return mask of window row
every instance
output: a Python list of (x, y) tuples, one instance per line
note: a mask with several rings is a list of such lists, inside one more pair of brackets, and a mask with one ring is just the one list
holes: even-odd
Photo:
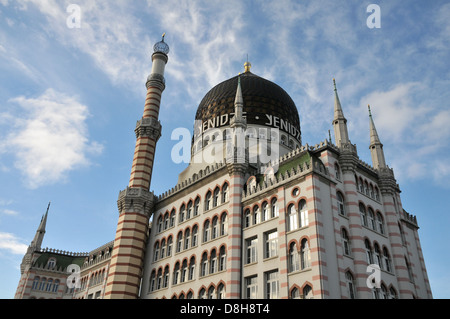
[[(198, 297), (198, 299), (225, 299), (225, 295), (226, 291), (225, 288), (225, 284), (221, 282), (217, 287), (217, 289), (212, 283), (208, 289), (207, 289), (203, 287), (199, 290)], [(172, 299), (194, 299), (194, 294), (191, 288), (187, 293), (182, 292), (178, 297), (175, 293), (172, 297)]]
[(355, 175), (356, 189), (361, 193), (366, 195), (367, 196), (378, 201), (380, 200), (380, 194), (377, 186), (373, 186), (373, 184), (366, 181), (365, 179), (363, 182), (362, 176), (358, 178), (356, 174)]
[(265, 201), (261, 204), (261, 209), (258, 204), (254, 206), (252, 212), (250, 209), (246, 209), (244, 215), (244, 227), (249, 227), (273, 218), (278, 217), (279, 213), (278, 209), (277, 200), (278, 199), (274, 198), (269, 202)]
[[(220, 189), (218, 185), (213, 191), (208, 191), (205, 197), (204, 211), (207, 211), (221, 204), (225, 203), (229, 201), (229, 196), (228, 183), (224, 183)], [(201, 201), (199, 195), (194, 200), (190, 200), (187, 204), (183, 203), (179, 210), (178, 218), (178, 222), (181, 223), (187, 220), (200, 214)], [(169, 213), (167, 210), (164, 214), (160, 214), (157, 220), (157, 232), (159, 233), (168, 229), (175, 226), (176, 216), (176, 212), (175, 208)]]
[[(264, 288), (263, 295), (264, 293), (264, 298), (269, 299), (279, 299), (279, 274), (277, 269), (272, 271), (266, 272), (263, 274), (264, 278)], [(258, 284), (258, 275), (254, 275), (245, 278), (245, 299), (260, 299), (258, 288), (260, 288)]]
[[(203, 227), (202, 242), (204, 243), (227, 234), (228, 226), (227, 213), (223, 212), (220, 217), (216, 216), (212, 218), (212, 222), (210, 219), (205, 220)], [(179, 231), (177, 235), (175, 251), (177, 253), (198, 245), (198, 241), (199, 229), (198, 225), (194, 225), (192, 228), (188, 227), (183, 231)], [(155, 242), (153, 253), (153, 262), (172, 255), (173, 245), (173, 236), (171, 235), (166, 239), (164, 238)]]
[(382, 234), (385, 234), (384, 220), (383, 217), (380, 212), (376, 212), (376, 215), (373, 210), (373, 209), (369, 207), (367, 211), (365, 206), (361, 203), (359, 205), (359, 209), (361, 216), (362, 221), (362, 225), (367, 227)]
[(36, 290), (55, 293), (57, 292), (60, 284), (60, 280), (59, 279), (53, 280), (52, 278), (48, 278), (44, 277), (42, 278), (38, 276), (34, 278), (32, 286), (32, 290)]
[[(212, 274), (226, 270), (226, 248), (223, 244), (218, 250), (214, 248), (210, 253), (204, 252), (201, 258), (198, 274), (199, 278)], [(189, 260), (185, 259), (181, 262), (176, 262), (172, 274), (172, 284), (175, 285), (196, 279), (196, 259), (193, 255)], [(168, 265), (164, 269), (161, 267), (157, 270), (159, 271), (153, 270), (150, 277), (150, 282), (149, 293), (160, 289), (169, 287), (170, 279), (170, 270)]]
[[(372, 295), (374, 299), (397, 299), (398, 297), (397, 293), (394, 287), (389, 287), (391, 288), (387, 289), (384, 283), (380, 283), (380, 288), (373, 288), (372, 291)], [(354, 277), (350, 271), (345, 272), (345, 278), (348, 297), (351, 299), (356, 299), (356, 293)]]
[[(277, 230), (273, 230), (264, 233), (263, 236), (264, 243), (263, 254), (264, 258), (270, 258), (278, 256), (278, 234)], [(245, 240), (245, 264), (249, 264), (254, 263), (258, 261), (258, 237), (254, 236)]]
[(308, 240), (305, 238), (301, 240), (300, 247), (298, 247), (297, 243), (293, 242), (289, 245), (288, 268), (289, 272), (293, 272), (310, 268), (311, 266), (311, 257), (309, 245)]
[(289, 204), (287, 211), (287, 221), (288, 231), (297, 230), (295, 229), (306, 227), (309, 225), (308, 211), (307, 209), (306, 200), (302, 199), (299, 203), (297, 208), (294, 204)]
[(392, 264), (390, 255), (387, 248), (385, 246), (381, 251), (378, 244), (376, 243), (372, 246), (369, 240), (365, 238), (364, 245), (365, 243), (366, 260), (368, 264), (374, 264), (379, 265), (380, 269), (384, 270), (388, 272), (393, 272)]

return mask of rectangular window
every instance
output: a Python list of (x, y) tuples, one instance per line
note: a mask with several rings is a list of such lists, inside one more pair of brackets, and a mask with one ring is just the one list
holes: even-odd
[(269, 299), (277, 299), (278, 297), (279, 288), (278, 275), (278, 271), (276, 270), (277, 271), (273, 271), (265, 273), (266, 289), (266, 298)]
[(273, 257), (278, 255), (278, 234), (277, 230), (276, 230), (265, 233), (265, 258), (268, 258)]
[(246, 280), (246, 298), (249, 299), (257, 299), (257, 276), (253, 276), (251, 277), (247, 277)]
[(257, 237), (252, 237), (254, 238), (247, 239), (246, 242), (246, 250), (247, 254), (246, 259), (246, 264), (252, 263), (257, 261)]

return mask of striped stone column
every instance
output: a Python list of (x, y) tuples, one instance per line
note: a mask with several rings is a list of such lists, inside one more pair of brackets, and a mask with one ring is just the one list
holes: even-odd
[(151, 179), (153, 168), (156, 144), (161, 135), (161, 125), (158, 119), (162, 92), (165, 90), (164, 69), (168, 59), (169, 48), (164, 42), (164, 38), (154, 46), (154, 52), (152, 56), (152, 71), (146, 82), (147, 93), (142, 120), (138, 121), (135, 129), (136, 137), (136, 143), (132, 167), (130, 176), (129, 185), (126, 189), (120, 192), (118, 202), (119, 217), (111, 260), (105, 291), (105, 299), (123, 299), (138, 298), (143, 271), (144, 257), (148, 236), (149, 220), (151, 216), (155, 196), (150, 191)]
[(230, 177), (229, 211), (228, 232), (227, 270), (226, 293), (226, 298), (233, 299), (237, 299), (241, 298), (242, 262), (242, 219), (242, 193), (244, 182), (245, 184), (244, 177), (246, 165), (232, 164), (228, 166)]

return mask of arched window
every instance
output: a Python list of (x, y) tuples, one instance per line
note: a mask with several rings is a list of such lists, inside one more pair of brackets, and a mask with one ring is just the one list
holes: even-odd
[(359, 178), (359, 189), (361, 193), (364, 193), (364, 184), (362, 178)]
[(195, 279), (195, 257), (193, 257), (195, 256), (191, 257), (189, 265), (189, 280), (191, 280)]
[(163, 229), (163, 219), (161, 215), (158, 217), (158, 232), (161, 232)]
[(32, 286), (32, 290), (37, 290), (39, 286), (40, 279), (41, 278), (37, 276), (36, 278), (35, 276)]
[(229, 198), (228, 188), (228, 184), (226, 183), (225, 183), (222, 188), (222, 203), (228, 202)]
[(182, 264), (181, 273), (181, 277), (180, 282), (185, 282), (187, 280), (188, 276), (188, 268), (187, 259), (185, 259)]
[(215, 290), (214, 286), (211, 286), (208, 290), (208, 299), (214, 299)]
[(385, 232), (384, 229), (384, 225), (383, 218), (380, 212), (377, 212), (377, 225), (378, 231), (382, 234), (386, 233)]
[(205, 251), (202, 256), (201, 263), (201, 274), (200, 274), (202, 277), (207, 275), (208, 273), (208, 261), (207, 254)]
[(181, 230), (178, 234), (177, 239), (177, 241), (176, 252), (180, 252), (182, 250), (183, 238)]
[(164, 288), (167, 288), (169, 283), (169, 266), (166, 266), (164, 270), (164, 274), (163, 285)]
[(260, 218), (260, 212), (259, 207), (260, 206), (256, 205), (253, 210), (253, 225), (255, 225), (259, 223), (260, 223), (261, 219)]
[(164, 230), (168, 229), (169, 225), (169, 215), (167, 212), (164, 216), (163, 228)]
[(365, 242), (366, 260), (368, 264), (373, 264), (373, 255), (371, 246), (369, 240), (366, 239)]
[(408, 272), (409, 280), (412, 282), (414, 282), (413, 274), (411, 266), (406, 257), (405, 258), (405, 262)]
[(162, 288), (162, 270), (161, 267), (158, 271), (157, 276), (157, 284), (156, 289), (158, 289), (158, 290)]
[(214, 248), (211, 252), (210, 257), (210, 272), (211, 274), (217, 272), (217, 254), (215, 249)]
[(188, 227), (185, 231), (184, 238), (184, 249), (188, 249), (190, 246), (190, 238), (191, 238), (190, 234), (190, 230)]
[(208, 191), (205, 197), (205, 210), (207, 210), (211, 209), (211, 202), (212, 196), (211, 191)]
[(183, 222), (184, 221), (186, 216), (185, 217), (186, 211), (185, 204), (183, 204), (180, 209), (179, 220), (179, 222)]
[(381, 254), (380, 249), (377, 243), (375, 243), (374, 246), (374, 260), (375, 264), (377, 264), (382, 269), (384, 269), (384, 266), (381, 260)]
[(350, 299), (355, 299), (356, 297), (354, 282), (354, 280), (352, 275), (348, 270), (345, 275), (347, 290), (348, 295)]
[(397, 293), (395, 289), (392, 286), (389, 290), (388, 300), (389, 299), (397, 299), (398, 297), (397, 298)]
[(190, 219), (192, 216), (192, 210), (193, 204), (191, 199), (188, 203), (187, 208), (186, 215), (186, 219)]
[(337, 196), (338, 212), (340, 214), (346, 216), (345, 206), (344, 204), (344, 200), (343, 196), (341, 192), (337, 192)]
[(293, 241), (289, 246), (289, 268), (290, 272), (298, 271), (299, 269), (299, 257), (296, 245)]
[(369, 196), (369, 188), (368, 183), (366, 180), (364, 183), (364, 191), (365, 195)]
[(300, 293), (298, 288), (293, 288), (291, 291), (291, 299), (300, 299)]
[(271, 202), (271, 216), (272, 218), (277, 217), (278, 217), (279, 214), (278, 211), (277, 198), (273, 198)]
[(151, 292), (155, 290), (156, 286), (156, 274), (155, 270), (153, 270), (150, 277), (150, 282), (149, 291)]
[(219, 233), (219, 223), (218, 218), (219, 217), (215, 216), (212, 221), (212, 235), (211, 239), (214, 239), (218, 237)]
[(305, 227), (309, 225), (308, 210), (307, 211), (306, 201), (303, 199), (302, 199), (299, 204), (300, 218), (300, 227)]
[(294, 230), (298, 228), (298, 216), (297, 211), (294, 204), (290, 204), (288, 207), (288, 230), (290, 231)]
[(180, 264), (178, 261), (175, 265), (173, 275), (173, 283), (174, 285), (178, 284), (179, 277), (180, 273)]
[(381, 284), (380, 295), (380, 299), (388, 299), (388, 293), (385, 285), (383, 284)]
[(192, 247), (197, 246), (198, 240), (198, 226), (196, 225), (194, 225), (192, 231)]
[(167, 240), (163, 239), (161, 241), (161, 251), (160, 258), (164, 258), (165, 257), (166, 245), (166, 241)]
[(224, 212), (221, 216), (220, 231), (220, 235), (222, 236), (227, 234), (228, 226), (227, 215), (228, 214)]
[(340, 169), (338, 164), (336, 162), (334, 166), (335, 172), (335, 176), (337, 180), (340, 180)]
[(167, 243), (167, 256), (171, 256), (172, 252), (173, 242), (172, 236), (169, 236)]
[(226, 269), (226, 253), (225, 246), (221, 246), (220, 250), (219, 263), (219, 271), (227, 270)]
[(261, 218), (262, 216), (262, 221), (265, 221), (269, 219), (269, 207), (267, 202), (263, 202), (261, 208), (262, 206), (262, 211)]
[(312, 288), (308, 285), (306, 285), (303, 289), (303, 299), (312, 299), (313, 297), (313, 293)]
[(341, 230), (341, 234), (343, 249), (344, 255), (351, 256), (351, 247), (349, 238), (346, 230), (344, 228)]
[(368, 213), (368, 225), (371, 229), (376, 230), (375, 219), (374, 213), (373, 211), (369, 206)]
[(213, 207), (215, 207), (219, 205), (220, 191), (219, 187), (216, 187), (214, 190)]
[(359, 205), (360, 215), (361, 213), (362, 224), (365, 226), (367, 226), (367, 221), (366, 210), (363, 204), (360, 203)]
[(210, 236), (210, 221), (208, 220), (206, 220), (204, 224), (203, 238), (203, 242), (207, 242), (209, 240)]
[(301, 241), (300, 259), (301, 257), (301, 267), (302, 269), (309, 268), (310, 266), (310, 251), (308, 242), (306, 238)]
[(39, 286), (39, 290), (43, 291), (45, 288), (46, 283), (47, 279), (45, 278), (46, 277), (42, 278)]
[(199, 213), (200, 203), (200, 199), (198, 196), (195, 200), (194, 205), (194, 216), (197, 216)]
[(153, 261), (154, 261), (158, 260), (159, 254), (159, 242), (156, 242), (154, 248), (154, 256)]
[(225, 287), (223, 283), (220, 283), (217, 289), (217, 299), (225, 299)]
[(55, 293), (58, 292), (59, 287), (60, 283), (60, 280), (56, 279), (54, 284), (53, 287), (53, 291), (51, 291)]
[(175, 225), (175, 216), (176, 214), (175, 209), (173, 209), (170, 214), (170, 227), (174, 227)]
[(53, 279), (48, 279), (46, 289), (47, 292), (51, 292), (53, 284)]
[(199, 292), (198, 299), (206, 299), (206, 292), (205, 288), (202, 288)]
[(383, 254), (384, 268), (387, 272), (391, 272), (392, 270), (391, 265), (391, 261), (389, 253), (386, 247), (384, 247), (383, 250)]
[(244, 227), (249, 227), (251, 224), (251, 217), (250, 210), (248, 209), (245, 211), (244, 218), (245, 216), (244, 221)]

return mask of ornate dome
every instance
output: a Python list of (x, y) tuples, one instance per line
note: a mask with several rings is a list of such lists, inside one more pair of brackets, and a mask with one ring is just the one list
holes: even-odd
[(253, 124), (274, 127), (278, 128), (287, 132), (294, 136), (301, 144), (300, 131), (300, 123), (299, 116), (296, 105), (286, 91), (276, 84), (252, 73), (246, 68), (246, 72), (225, 81), (217, 85), (208, 92), (202, 100), (198, 107), (195, 119), (202, 122), (202, 132), (212, 127), (220, 127), (229, 125), (229, 120), (233, 117), (234, 111), (234, 103), (238, 81), (238, 77), (240, 77), (244, 106), (243, 110), (247, 120), (247, 124)]

